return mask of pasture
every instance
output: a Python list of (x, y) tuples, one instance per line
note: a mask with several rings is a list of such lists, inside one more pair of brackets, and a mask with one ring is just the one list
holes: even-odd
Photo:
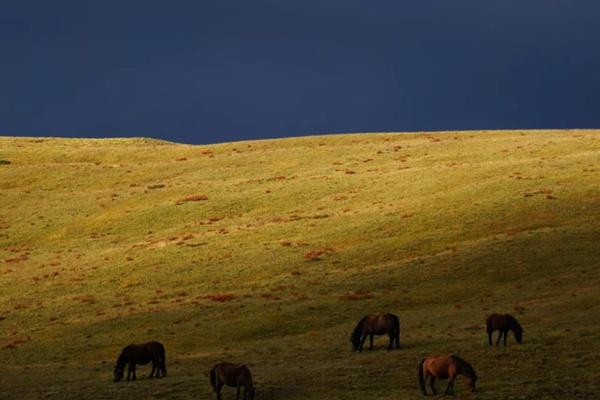
[[(600, 397), (600, 303), (600, 130), (341, 135), (192, 146), (147, 139), (70, 140), (45, 138), (0, 138), (0, 210), (0, 399), (213, 399), (207, 373), (219, 361), (244, 362), (250, 367), (256, 386), (256, 399), (422, 399), (417, 378), (419, 362), (425, 355), (455, 353), (469, 362), (478, 373), (477, 391), (471, 394), (459, 377), (455, 387), (456, 399), (576, 399)], [(150, 366), (137, 367), (138, 381), (112, 383), (112, 369), (124, 345), (159, 340), (166, 348), (168, 378), (149, 380)], [(386, 351), (387, 337), (375, 338), (375, 351), (351, 352), (350, 333), (360, 318), (375, 311), (388, 311), (400, 317), (400, 350)], [(512, 313), (525, 329), (520, 346), (509, 333), (508, 346), (489, 347), (485, 319), (492, 312)], [(223, 399), (234, 399), (234, 389), (223, 389)], [(445, 382), (437, 381), (438, 390), (444, 392)]]

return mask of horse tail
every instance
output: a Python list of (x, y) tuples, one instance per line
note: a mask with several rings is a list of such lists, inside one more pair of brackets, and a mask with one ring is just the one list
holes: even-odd
[(210, 381), (212, 386), (215, 391), (216, 389), (216, 373), (215, 368), (212, 368), (210, 372)]
[(394, 321), (394, 336), (396, 340), (396, 344), (399, 349), (400, 345), (400, 325), (399, 318), (395, 316)]
[(419, 382), (421, 390), (424, 395), (426, 395), (425, 383), (424, 374), (423, 367), (424, 369), (424, 362), (426, 361), (425, 357), (424, 359), (422, 359), (420, 364), (419, 367)]
[(167, 375), (166, 364), (166, 353), (163, 346), (161, 353), (160, 370), (161, 368), (164, 377), (168, 376)]

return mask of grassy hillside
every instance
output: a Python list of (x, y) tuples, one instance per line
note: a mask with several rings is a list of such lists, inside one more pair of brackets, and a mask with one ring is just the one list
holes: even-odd
[[(0, 171), (0, 398), (140, 398), (203, 399), (214, 398), (205, 373), (217, 360), (246, 361), (256, 377), (257, 399), (420, 399), (416, 378), (418, 361), (426, 354), (453, 352), (470, 361), (479, 374), (478, 393), (468, 393), (459, 381), (456, 398), (481, 399), (591, 398), (600, 396), (600, 340), (600, 131), (514, 131), (425, 134), (345, 135), (193, 146), (144, 139), (84, 140), (0, 138)], [(168, 379), (112, 384), (112, 367), (123, 345), (157, 339), (167, 346)], [(383, 309), (400, 315), (402, 350), (387, 352), (381, 337), (374, 352), (352, 353), (348, 335), (360, 316)], [(524, 344), (516, 345), (511, 335), (508, 348), (488, 348), (484, 320), (490, 312), (512, 312), (524, 325)], [(149, 374), (149, 367), (141, 367), (137, 376)], [(224, 398), (234, 398), (230, 388)]]

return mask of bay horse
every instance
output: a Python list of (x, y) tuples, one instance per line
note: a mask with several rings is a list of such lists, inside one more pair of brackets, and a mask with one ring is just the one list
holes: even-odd
[(486, 321), (487, 331), (490, 347), (492, 344), (492, 333), (496, 330), (500, 331), (496, 344), (497, 346), (504, 334), (504, 347), (507, 343), (507, 334), (510, 329), (513, 333), (517, 342), (518, 343), (522, 343), (522, 339), (523, 329), (514, 317), (508, 314), (491, 314)]
[(458, 375), (462, 375), (466, 377), (466, 383), (470, 388), (472, 392), (475, 391), (475, 384), (477, 377), (473, 367), (467, 362), (459, 357), (454, 355), (448, 356), (432, 356), (423, 359), (419, 367), (419, 382), (422, 393), (426, 396), (427, 394), (425, 385), (428, 378), (430, 379), (430, 386), (435, 396), (437, 393), (434, 386), (436, 378), (443, 379), (448, 379), (448, 384), (445, 393), (449, 395), (453, 393), (455, 379)]
[(218, 363), (210, 370), (210, 382), (217, 396), (217, 400), (221, 400), (220, 390), (225, 385), (237, 388), (237, 400), (240, 400), (240, 390), (243, 385), (244, 389), (244, 400), (253, 400), (255, 391), (251, 374), (246, 365), (242, 364), (234, 364), (226, 362)]
[(388, 334), (389, 340), (388, 350), (392, 349), (395, 342), (397, 350), (400, 346), (399, 342), (400, 334), (400, 325), (398, 317), (396, 315), (388, 313), (381, 313), (377, 314), (368, 315), (362, 318), (356, 326), (351, 335), (350, 340), (352, 344), (353, 350), (358, 352), (362, 351), (364, 343), (368, 335), (370, 342), (370, 350), (373, 350), (373, 335), (381, 335)]
[(135, 344), (131, 344), (125, 347), (119, 356), (114, 369), (114, 382), (118, 382), (123, 378), (125, 365), (129, 366), (126, 380), (129, 381), (132, 376), (132, 380), (136, 380), (136, 364), (144, 365), (152, 361), (152, 370), (148, 378), (154, 377), (159, 378), (161, 372), (163, 377), (167, 377), (166, 364), (166, 359), (164, 346), (160, 342), (153, 341), (139, 345)]

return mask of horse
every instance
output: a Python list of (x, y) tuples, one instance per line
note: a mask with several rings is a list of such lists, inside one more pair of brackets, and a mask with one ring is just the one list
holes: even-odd
[(496, 344), (497, 346), (504, 334), (504, 347), (507, 343), (507, 334), (510, 329), (513, 333), (517, 342), (518, 343), (522, 343), (522, 339), (523, 329), (514, 317), (508, 314), (492, 314), (486, 319), (487, 331), (490, 347), (492, 344), (492, 333), (496, 330), (500, 331)]
[(253, 400), (255, 391), (251, 374), (246, 365), (242, 364), (235, 364), (224, 362), (215, 365), (210, 372), (210, 382), (217, 396), (217, 400), (221, 400), (220, 390), (225, 385), (237, 388), (237, 400), (240, 400), (240, 390), (243, 385), (244, 389), (244, 400)]
[(475, 389), (475, 384), (477, 377), (473, 368), (469, 363), (454, 355), (448, 356), (435, 356), (424, 358), (421, 362), (419, 368), (419, 382), (423, 395), (427, 396), (425, 385), (428, 378), (430, 378), (430, 386), (435, 396), (437, 393), (434, 386), (436, 378), (444, 379), (448, 379), (448, 385), (445, 392), (448, 395), (452, 395), (454, 387), (454, 381), (458, 375), (463, 375), (467, 379), (466, 383), (474, 393)]
[(392, 349), (395, 342), (397, 350), (400, 346), (399, 342), (400, 334), (400, 325), (398, 317), (396, 315), (388, 313), (379, 313), (365, 316), (359, 321), (351, 335), (350, 340), (352, 344), (353, 350), (358, 352), (362, 351), (365, 340), (369, 335), (370, 343), (370, 350), (373, 350), (373, 335), (381, 335), (388, 334), (389, 340), (388, 350)]
[(159, 378), (161, 372), (163, 377), (167, 377), (166, 364), (166, 359), (164, 346), (160, 342), (152, 341), (141, 345), (131, 344), (125, 347), (118, 358), (114, 371), (114, 382), (118, 382), (123, 378), (125, 365), (128, 364), (127, 380), (129, 382), (131, 375), (133, 380), (136, 380), (136, 364), (144, 365), (152, 361), (152, 370), (148, 378), (154, 377)]

